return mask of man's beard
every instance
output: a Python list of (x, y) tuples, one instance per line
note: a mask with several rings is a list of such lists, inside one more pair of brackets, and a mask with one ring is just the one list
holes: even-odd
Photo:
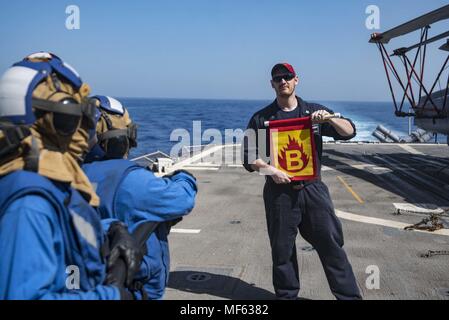
[(288, 90), (288, 92), (284, 91), (280, 91), (278, 92), (278, 96), (284, 98), (288, 98), (294, 94), (294, 90)]

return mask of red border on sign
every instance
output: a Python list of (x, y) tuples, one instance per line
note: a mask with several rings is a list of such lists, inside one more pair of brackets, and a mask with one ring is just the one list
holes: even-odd
[[(272, 137), (272, 130), (276, 130), (279, 132), (285, 131), (300, 130), (310, 130), (310, 135), (311, 145), (313, 156), (312, 154), (313, 164), (313, 175), (304, 176), (296, 177), (292, 177), (291, 180), (294, 181), (312, 180), (317, 178), (317, 163), (316, 156), (317, 156), (314, 136), (311, 119), (310, 117), (305, 117), (301, 118), (297, 118), (280, 120), (270, 121), (269, 124), (270, 146), (270, 151), (271, 161), (273, 165), (277, 162), (274, 161), (273, 155), (278, 153), (274, 151)], [(309, 124), (309, 126), (306, 125)]]

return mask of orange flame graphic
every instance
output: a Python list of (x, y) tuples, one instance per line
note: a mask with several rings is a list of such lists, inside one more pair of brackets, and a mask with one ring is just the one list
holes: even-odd
[[(304, 151), (304, 147), (302, 143), (300, 146), (298, 140), (290, 137), (290, 135), (288, 135), (289, 140), (288, 144), (281, 149), (278, 156), (278, 160), (279, 166), (283, 168), (284, 170), (289, 172), (296, 173), (301, 171), (307, 167), (310, 157)], [(296, 150), (300, 152), (300, 157), (290, 157), (287, 160), (287, 152)], [(289, 168), (289, 164), (296, 163), (299, 164), (293, 168)], [(302, 162), (302, 166), (298, 167), (299, 165), (300, 162)]]

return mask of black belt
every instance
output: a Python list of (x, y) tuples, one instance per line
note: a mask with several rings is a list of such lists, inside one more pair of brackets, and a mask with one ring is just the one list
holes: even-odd
[(301, 190), (307, 186), (314, 183), (321, 181), (321, 177), (319, 177), (315, 179), (310, 180), (292, 181), (291, 183), (287, 184), (276, 184), (273, 179), (269, 176), (266, 176), (266, 182), (271, 185), (277, 187), (287, 188), (295, 190)]
[(302, 181), (294, 181), (290, 183), (290, 187), (294, 190), (301, 190), (306, 187), (306, 186), (317, 182), (322, 180), (319, 178), (315, 179)]

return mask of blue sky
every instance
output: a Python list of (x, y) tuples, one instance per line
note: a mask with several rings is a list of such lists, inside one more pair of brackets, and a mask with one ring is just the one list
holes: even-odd
[[(96, 94), (130, 97), (270, 99), (274, 96), (269, 83), (271, 66), (278, 61), (288, 61), (294, 65), (300, 77), (299, 95), (313, 100), (388, 101), (390, 97), (380, 57), (375, 46), (368, 43), (371, 31), (365, 28), (366, 6), (373, 4), (380, 8), (381, 32), (424, 13), (446, 5), (447, 1), (433, 0), (382, 0), (308, 1), (290, 0), (278, 1), (234, 0), (134, 1), (79, 0), (61, 1), (42, 0), (38, 1), (15, 0), (2, 3), (0, 13), (0, 72), (4, 72), (8, 66), (29, 53), (42, 50), (52, 51), (74, 66)], [(66, 14), (65, 10), (68, 5), (77, 5), (81, 12), (81, 30), (70, 30), (65, 29)], [(429, 55), (429, 71), (441, 65), (444, 54), (435, 51)], [(436, 26), (432, 31), (446, 31), (447, 21)], [(416, 36), (407, 43), (415, 43)]]

